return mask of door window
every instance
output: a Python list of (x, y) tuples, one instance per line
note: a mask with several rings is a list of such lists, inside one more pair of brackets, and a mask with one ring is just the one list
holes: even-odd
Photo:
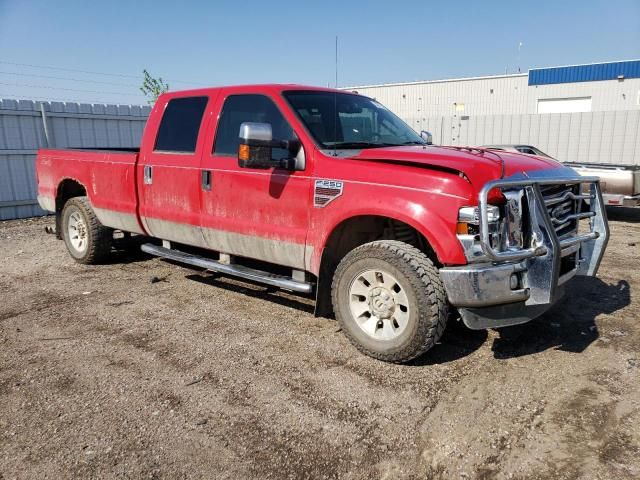
[[(245, 122), (271, 123), (273, 139), (284, 140), (290, 140), (296, 138), (293, 130), (280, 111), (271, 99), (263, 95), (253, 94), (245, 95), (231, 95), (226, 99), (219, 119), (213, 151), (214, 155), (231, 156), (237, 155), (239, 146), (239, 135), (240, 125)], [(291, 154), (287, 149), (279, 148), (274, 148), (271, 156), (275, 159), (289, 158)]]
[(159, 127), (154, 150), (166, 152), (194, 153), (196, 148), (199, 131), (202, 119), (208, 98), (206, 97), (186, 97), (170, 100), (166, 107)]
[(533, 155), (536, 155), (536, 152), (532, 149), (530, 147), (526, 147), (516, 147), (517, 150), (521, 153)]

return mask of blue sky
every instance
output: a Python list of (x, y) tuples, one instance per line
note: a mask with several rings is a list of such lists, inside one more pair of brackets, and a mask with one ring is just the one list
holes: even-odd
[[(173, 90), (205, 85), (275, 82), (334, 85), (334, 36), (339, 35), (339, 86), (498, 74), (518, 70), (518, 42), (523, 42), (519, 63), (522, 71), (536, 67), (640, 58), (640, 0), (526, 1), (347, 1), (243, 1), (75, 1), (0, 0), (0, 97), (12, 95), (28, 98), (52, 98), (120, 103), (143, 103), (137, 87), (143, 67), (167, 79)], [(17, 63), (113, 74), (107, 75), (22, 66)]]

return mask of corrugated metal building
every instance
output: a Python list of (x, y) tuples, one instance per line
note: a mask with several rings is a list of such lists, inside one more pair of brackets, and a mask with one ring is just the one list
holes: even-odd
[(558, 113), (640, 110), (640, 60), (627, 61), (560, 67), (532, 69), (528, 73), (392, 84), (349, 87), (348, 90), (355, 90), (362, 94), (375, 98), (403, 118), (411, 118), (460, 115), (492, 115)]
[(640, 165), (640, 60), (536, 69), (524, 74), (519, 74), (382, 85), (352, 87), (347, 89), (375, 98), (400, 116), (417, 131), (426, 130), (432, 133), (436, 144), (453, 145), (532, 144), (562, 161)]

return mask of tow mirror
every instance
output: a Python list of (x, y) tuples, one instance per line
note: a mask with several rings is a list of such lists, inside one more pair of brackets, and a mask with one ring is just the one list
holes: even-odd
[[(298, 158), (303, 150), (299, 140), (274, 140), (270, 123), (245, 122), (240, 125), (239, 136), (238, 163), (241, 168), (256, 168), (260, 169), (281, 168), (293, 170), (298, 169), (299, 163)], [(286, 158), (277, 160), (272, 158), (272, 148), (283, 148), (291, 152), (291, 158)]]
[(423, 130), (423, 131), (420, 132), (420, 137), (425, 141), (427, 145), (432, 145), (433, 143), (433, 137), (431, 133)]
[(270, 123), (262, 123), (246, 122), (241, 124), (239, 132), (239, 138), (238, 163), (240, 167), (247, 168), (257, 168), (266, 169), (272, 167), (272, 128)]

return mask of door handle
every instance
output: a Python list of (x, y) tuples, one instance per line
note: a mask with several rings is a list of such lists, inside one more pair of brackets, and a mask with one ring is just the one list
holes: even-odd
[(149, 185), (153, 183), (152, 176), (152, 166), (150, 165), (145, 165), (144, 168), (144, 184)]
[(209, 170), (202, 170), (201, 173), (201, 185), (203, 190), (206, 191), (211, 191), (212, 187), (212, 172)]

